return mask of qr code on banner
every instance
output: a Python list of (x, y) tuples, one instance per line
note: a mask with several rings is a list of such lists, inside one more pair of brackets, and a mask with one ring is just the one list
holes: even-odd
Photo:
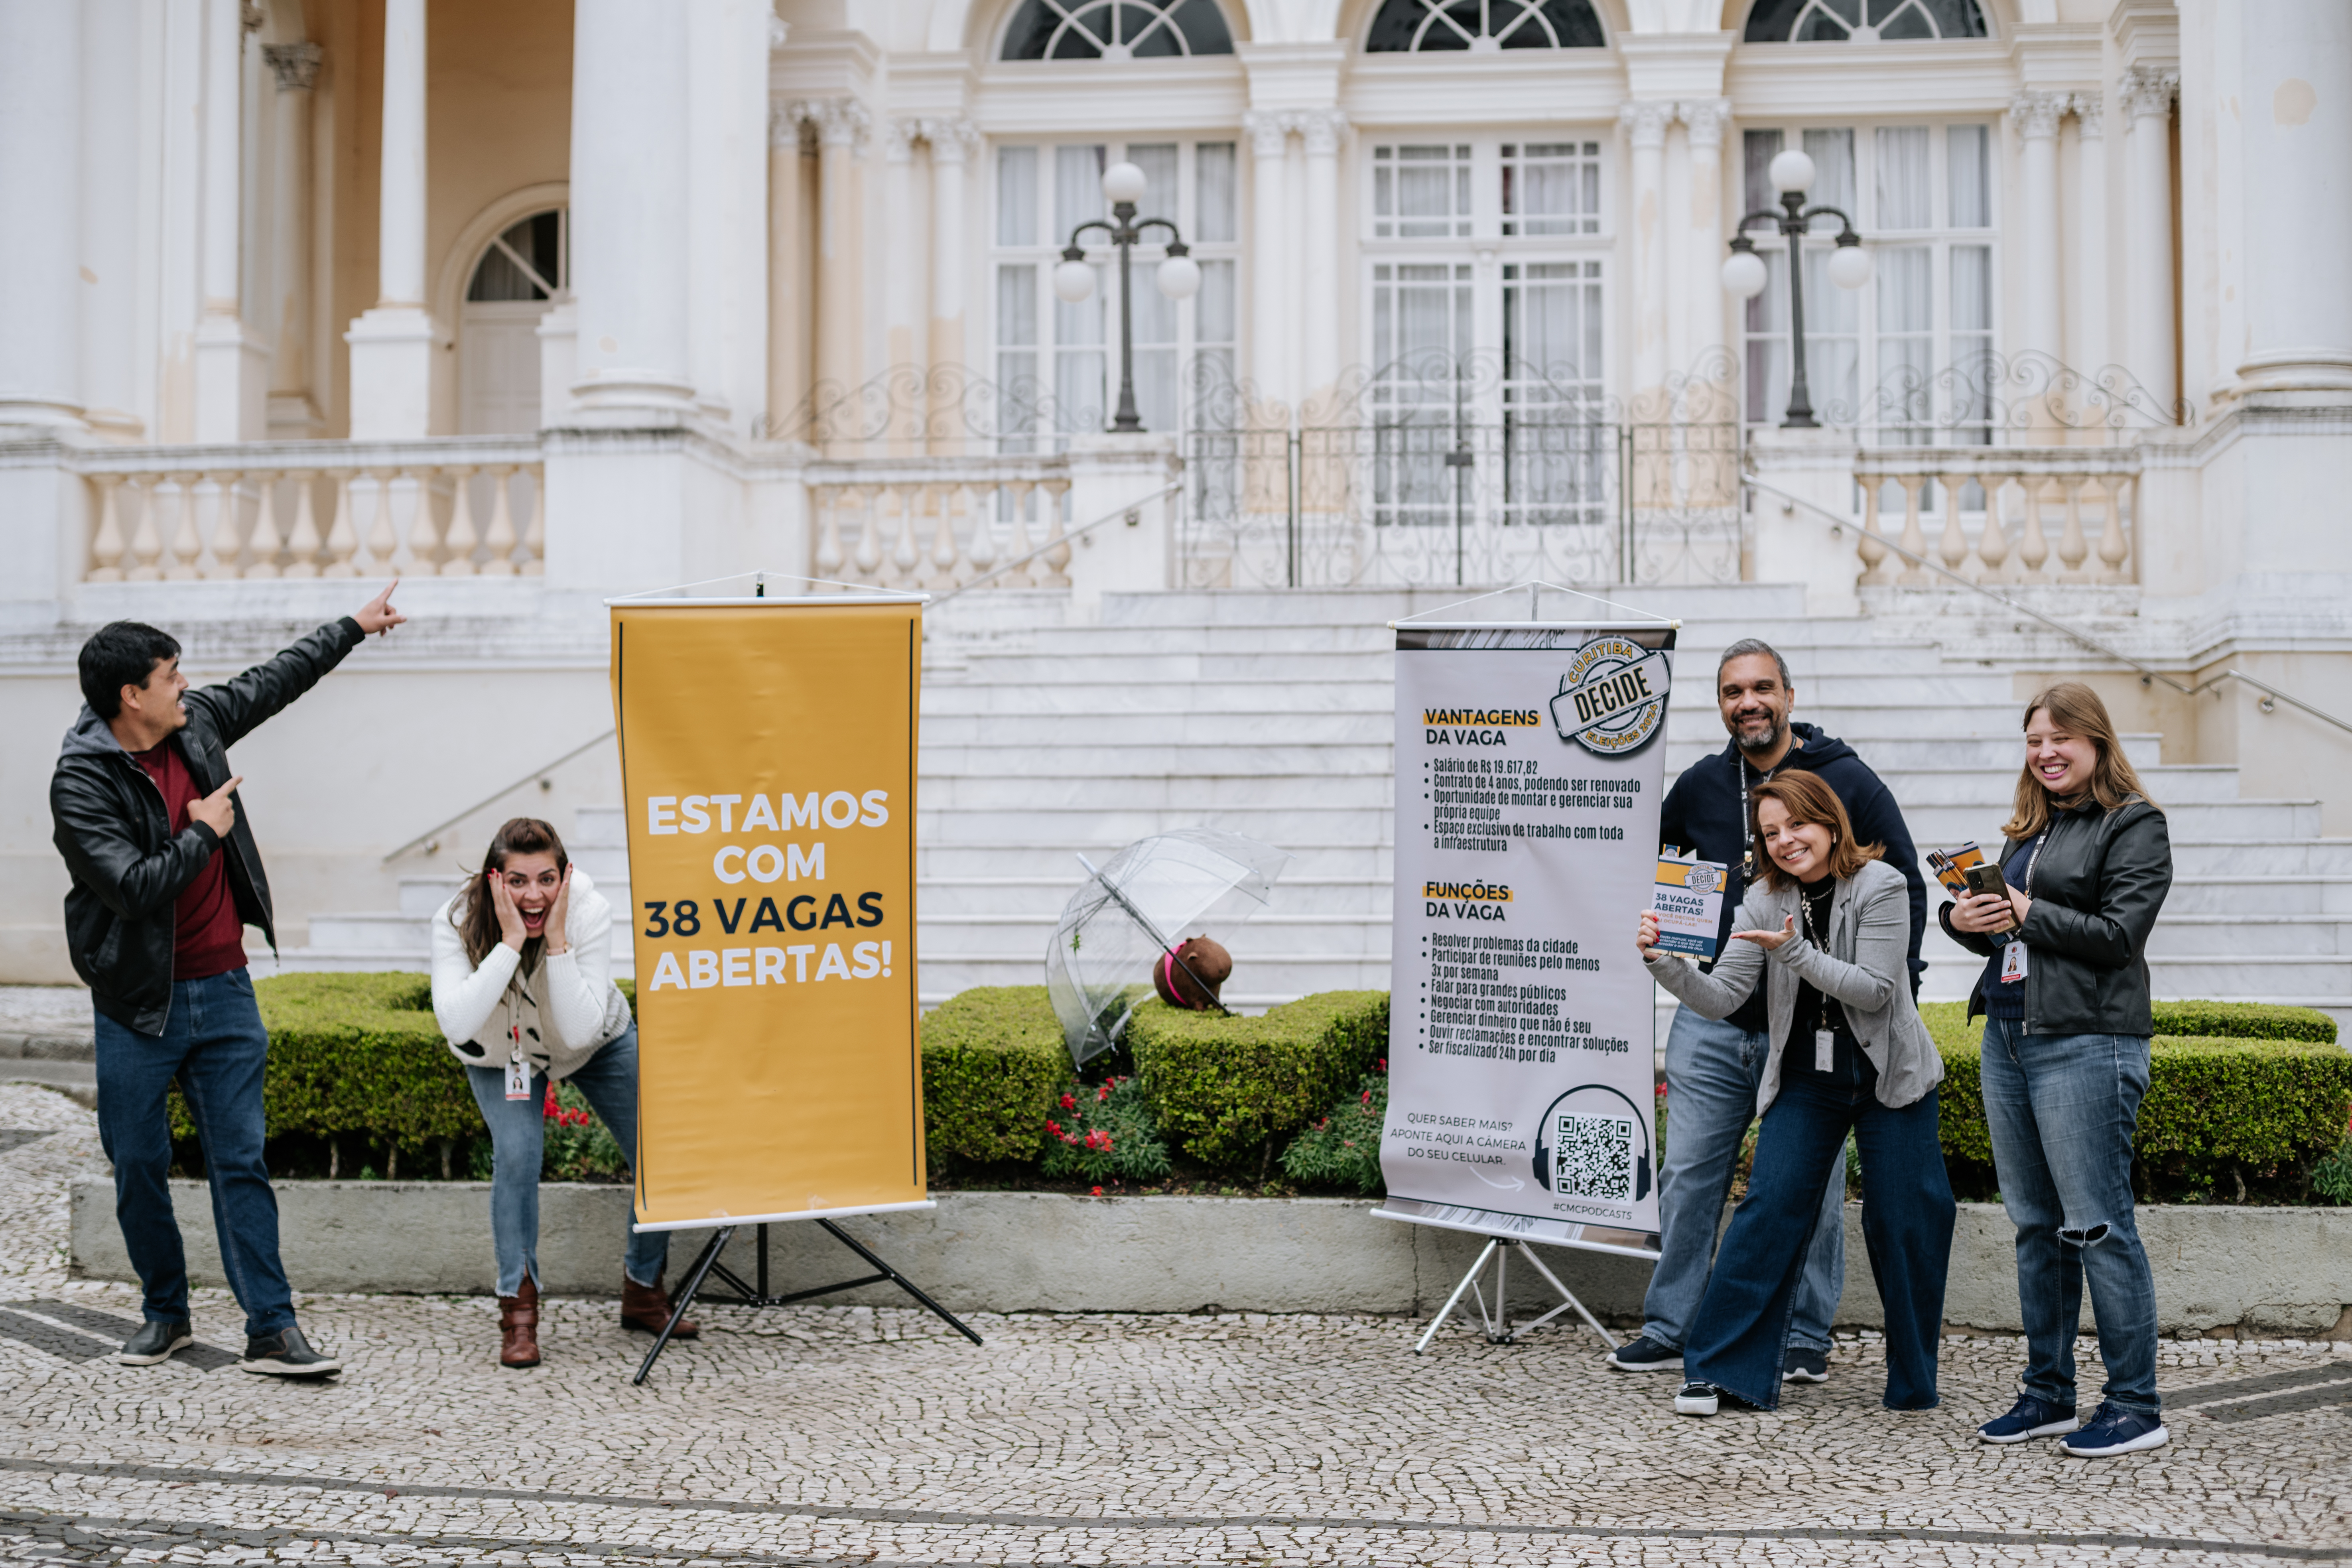
[(1558, 1194), (1631, 1203), (1633, 1195), (1633, 1145), (1635, 1131), (1633, 1120), (1622, 1116), (1562, 1114), (1557, 1120), (1552, 1190)]

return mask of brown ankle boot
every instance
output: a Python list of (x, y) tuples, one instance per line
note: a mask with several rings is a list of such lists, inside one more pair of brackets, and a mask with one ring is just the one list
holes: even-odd
[(500, 1365), (511, 1369), (527, 1369), (540, 1364), (541, 1355), (537, 1334), (539, 1319), (537, 1286), (534, 1279), (526, 1272), (517, 1296), (499, 1298), (501, 1339)]
[[(667, 1323), (674, 1310), (663, 1288), (663, 1280), (659, 1276), (652, 1285), (640, 1285), (628, 1279), (625, 1271), (621, 1302), (621, 1321), (623, 1328), (658, 1335)], [(670, 1338), (677, 1340), (698, 1338), (698, 1324), (690, 1320), (679, 1321)]]

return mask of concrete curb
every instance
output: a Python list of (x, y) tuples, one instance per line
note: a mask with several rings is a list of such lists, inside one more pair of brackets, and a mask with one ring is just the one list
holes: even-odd
[[(1425, 1315), (1440, 1305), (1482, 1245), (1476, 1237), (1367, 1217), (1371, 1201), (1330, 1199), (1084, 1198), (1055, 1194), (997, 1192), (942, 1194), (935, 1209), (856, 1218), (845, 1226), (949, 1307), (968, 1310), (1368, 1312)], [(2327, 1335), (2352, 1320), (2352, 1209), (2165, 1206), (2139, 1211), (2166, 1333), (2227, 1329)], [(487, 1183), (278, 1183), (282, 1255), (294, 1287), (314, 1292), (482, 1293), (492, 1289), (493, 1270)], [(616, 1295), (631, 1194), (620, 1186), (550, 1184), (541, 1186), (539, 1259), (544, 1289), (555, 1294)], [(2020, 1331), (2011, 1226), (1998, 1205), (1961, 1205), (1944, 1315), (1951, 1324), (1993, 1331)], [(1637, 1319), (1650, 1268), (1637, 1259), (1548, 1248), (1541, 1255), (1597, 1315), (1624, 1322)], [(131, 1279), (114, 1215), (110, 1180), (78, 1180), (71, 1188), (71, 1269), (79, 1278)], [(797, 1289), (867, 1271), (816, 1226), (783, 1223), (772, 1228), (772, 1288)], [(174, 1201), (196, 1284), (224, 1283), (204, 1184), (174, 1181)], [(1843, 1325), (1878, 1328), (1884, 1321), (1860, 1226), (1861, 1205), (1850, 1203)], [(672, 1251), (673, 1280), (709, 1234), (679, 1232)], [(904, 1301), (895, 1289), (869, 1288), (830, 1300), (866, 1305)], [(747, 1232), (729, 1250), (730, 1265), (749, 1275), (752, 1254)], [(1515, 1304), (1549, 1305), (1517, 1288), (1533, 1271), (1513, 1269)]]

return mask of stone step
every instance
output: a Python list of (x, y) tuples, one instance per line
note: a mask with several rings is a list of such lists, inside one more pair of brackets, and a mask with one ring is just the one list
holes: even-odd
[[(1209, 922), (1185, 934), (1210, 934), (1232, 950), (1237, 964), (1257, 952), (1303, 952), (1387, 961), (1391, 950), (1390, 914), (1277, 913), (1260, 911), (1244, 921)], [(935, 952), (971, 958), (1004, 958), (1031, 962), (1042, 967), (1058, 911), (1041, 914), (943, 914), (926, 908), (921, 911), (918, 945), (919, 958)]]
[(2234, 958), (2239, 956), (2309, 957), (2352, 956), (2352, 914), (2336, 920), (2319, 915), (2279, 913), (2172, 913), (2168, 910), (2151, 932), (2147, 952), (2150, 961)]
[[(1077, 837), (1040, 842), (1034, 821), (1002, 837), (964, 843), (918, 838), (917, 875), (925, 881), (937, 878), (1021, 878), (1065, 865), (1076, 868), (1073, 854), (1082, 852), (1099, 866), (1131, 839), (1091, 841)], [(1381, 839), (1317, 840), (1301, 836), (1285, 838), (1279, 845), (1295, 858), (1285, 867), (1283, 882), (1300, 876), (1374, 878), (1386, 885), (1392, 874), (1393, 850)]]
[[(1447, 586), (1417, 589), (1335, 588), (1204, 590), (1107, 594), (1102, 601), (1104, 625), (1325, 623), (1377, 622), (1431, 612), (1475, 598), (1481, 591)], [(1614, 586), (1589, 588), (1590, 601), (1547, 591), (1541, 602), (1546, 617), (1568, 616), (1570, 605), (1584, 605), (1596, 618), (1626, 611), (1687, 620), (1703, 616), (1728, 621), (1746, 618), (1801, 620), (1805, 617), (1805, 590), (1801, 584), (1738, 584)], [(1464, 608), (1462, 619), (1515, 619), (1525, 598), (1513, 605), (1496, 595)], [(1614, 611), (1595, 600), (1613, 601)]]
[(2352, 879), (2352, 838), (2268, 835), (2224, 836), (2184, 834), (2176, 823), (2171, 837), (2176, 876), (2253, 877), (2320, 877), (2331, 879)]
[[(1226, 654), (1288, 652), (1393, 652), (1396, 634), (1386, 623), (1202, 623), (1041, 626), (1028, 638), (1027, 648), (1039, 653), (1187, 654), (1211, 650)], [(1900, 667), (1931, 671), (1946, 664), (1945, 653), (1932, 642), (1882, 640), (1865, 620), (1794, 620), (1685, 622), (1674, 650), (1677, 668), (1711, 676), (1723, 648), (1737, 641), (1760, 637), (1780, 651), (1801, 683), (1832, 661), (1865, 657), (1902, 662)], [(992, 650), (976, 647), (965, 650), (968, 658)]]
[(2284, 916), (2336, 915), (2352, 917), (2352, 877), (2297, 876), (2191, 876), (2176, 874), (2164, 905), (2165, 920), (2203, 914), (2271, 912)]
[[(924, 924), (951, 917), (988, 916), (1042, 919), (1049, 928), (1070, 900), (1087, 881), (1074, 865), (1069, 877), (928, 877), (918, 881), (919, 910)], [(1289, 915), (1390, 918), (1393, 899), (1392, 882), (1383, 878), (1292, 876), (1286, 872), (1275, 885), (1269, 910)]]

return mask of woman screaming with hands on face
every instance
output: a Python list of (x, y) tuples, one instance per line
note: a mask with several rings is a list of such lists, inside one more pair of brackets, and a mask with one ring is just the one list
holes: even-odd
[[(496, 833), (481, 868), (432, 919), (432, 995), (436, 1022), (467, 1073), (493, 1143), (492, 1221), (501, 1317), (500, 1364), (516, 1370), (539, 1364), (538, 1190), (543, 1155), (544, 1102), (556, 1080), (576, 1083), (625, 1152), (635, 1157), (638, 1041), (632, 1009), (610, 976), (614, 922), (610, 904), (567, 857), (556, 831), (544, 821), (519, 816)], [(663, 1286), (668, 1233), (631, 1231), (625, 1250), (621, 1320), (624, 1328), (658, 1334), (672, 1314)], [(681, 1321), (672, 1338), (696, 1338), (698, 1325)]]

